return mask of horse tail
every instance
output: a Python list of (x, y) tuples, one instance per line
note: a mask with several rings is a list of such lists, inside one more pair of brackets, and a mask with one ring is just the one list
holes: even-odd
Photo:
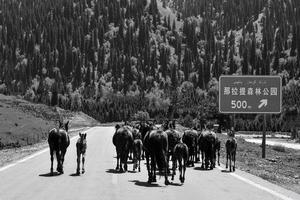
[(155, 151), (156, 162), (159, 170), (160, 171), (164, 170), (164, 167), (165, 169), (167, 163), (166, 160), (166, 153), (163, 149), (159, 149)]
[(156, 148), (154, 153), (156, 158), (157, 165), (159, 170), (161, 171), (166, 168), (168, 168), (167, 156), (168, 148), (168, 140), (167, 135), (164, 139), (164, 137), (161, 138), (161, 142), (159, 146), (159, 148)]

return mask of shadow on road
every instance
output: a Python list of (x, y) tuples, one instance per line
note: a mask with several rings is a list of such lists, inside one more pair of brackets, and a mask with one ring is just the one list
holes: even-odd
[(53, 177), (61, 175), (60, 173), (56, 172), (51, 173), (49, 172), (50, 173), (40, 174), (39, 175), (39, 176), (44, 177)]
[(194, 170), (207, 171), (213, 170), (209, 168), (210, 169), (205, 169), (201, 167), (194, 167)]
[(158, 184), (154, 183), (149, 184), (148, 182), (144, 182), (137, 180), (129, 180), (129, 182), (132, 182), (136, 184), (134, 185), (145, 187), (163, 187), (159, 185)]
[(122, 173), (115, 169), (108, 169), (107, 168), (106, 173), (118, 174), (122, 174)]
[(232, 173), (228, 170), (224, 169), (225, 170), (221, 170), (221, 172), (226, 173)]
[(182, 186), (184, 184), (179, 183), (175, 183), (171, 182), (168, 184), (171, 186)]
[(80, 174), (74, 173), (70, 174), (69, 176), (75, 177), (80, 176)]

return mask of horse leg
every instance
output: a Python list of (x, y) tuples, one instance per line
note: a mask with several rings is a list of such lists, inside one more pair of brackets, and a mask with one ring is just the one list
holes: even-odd
[(236, 156), (236, 152), (234, 152), (233, 155), (233, 171), (235, 171), (235, 166)]
[(149, 161), (149, 153), (147, 153), (145, 152), (146, 161), (146, 165), (148, 173), (148, 183), (151, 183), (152, 181), (151, 172), (150, 168), (149, 164), (150, 166)]
[(124, 171), (126, 172), (128, 169), (128, 165), (127, 165), (129, 153), (129, 149), (126, 153), (124, 163)]
[(133, 154), (133, 170), (134, 172), (137, 168), (137, 164), (138, 160), (137, 162), (137, 156), (135, 151)]
[(185, 180), (186, 164), (186, 161), (187, 160), (183, 159), (183, 184)]
[(211, 151), (210, 162), (210, 169), (213, 169), (215, 166), (215, 153), (214, 149), (212, 153)]
[(232, 153), (230, 153), (229, 156), (229, 167), (231, 173), (232, 171)]
[(77, 153), (77, 167), (76, 174), (79, 175), (80, 173), (80, 159), (81, 155), (78, 151)]
[(53, 168), (54, 154), (53, 156), (54, 152), (53, 149), (50, 148), (50, 155), (51, 165), (50, 170), (51, 176), (53, 173)]
[(226, 170), (228, 167), (228, 162), (229, 156), (228, 152), (226, 152)]
[(138, 158), (138, 171), (140, 172), (141, 171), (140, 166), (141, 159), (141, 155), (139, 155)]
[(220, 150), (218, 150), (218, 166), (220, 166), (220, 159), (219, 161), (220, 155)]
[(119, 166), (120, 157), (118, 151), (116, 149), (117, 157), (117, 163), (116, 170), (119, 170), (120, 167)]
[(61, 158), (60, 151), (58, 150), (56, 151), (57, 165), (57, 171), (60, 173), (62, 173), (62, 167)]
[(172, 169), (173, 171), (171, 180), (174, 180), (174, 176), (176, 175), (175, 170), (176, 172), (176, 168), (175, 165), (177, 161), (176, 160), (173, 155), (172, 158)]
[(201, 167), (203, 170), (204, 168), (204, 151), (201, 151), (201, 164), (202, 162)]
[(207, 152), (205, 152), (205, 169), (208, 169), (209, 164), (210, 154)]
[(62, 175), (64, 172), (63, 167), (64, 159), (66, 152), (67, 149), (63, 149), (61, 153), (61, 171)]
[(182, 169), (183, 171), (182, 162), (182, 158), (179, 158), (179, 169), (180, 175), (179, 179), (181, 182), (182, 184), (183, 182), (183, 176)]
[(153, 175), (152, 181), (154, 182), (158, 181), (156, 179), (156, 165), (157, 161), (156, 163), (156, 158), (157, 157), (153, 156), (151, 158), (151, 167), (152, 171), (151, 169), (152, 173), (152, 177)]
[(165, 173), (165, 185), (169, 185), (170, 183), (168, 179), (168, 170), (169, 168), (168, 163), (166, 159), (165, 157), (165, 161), (167, 162), (163, 163), (165, 164), (165, 171), (164, 169)]
[(85, 166), (84, 168), (85, 162), (85, 154), (86, 153), (82, 154), (82, 174), (86, 173), (85, 172)]

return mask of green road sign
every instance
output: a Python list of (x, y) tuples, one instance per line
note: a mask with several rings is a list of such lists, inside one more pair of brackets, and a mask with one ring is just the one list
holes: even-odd
[(219, 111), (222, 113), (280, 113), (282, 106), (282, 82), (280, 76), (231, 76), (228, 75), (219, 77)]

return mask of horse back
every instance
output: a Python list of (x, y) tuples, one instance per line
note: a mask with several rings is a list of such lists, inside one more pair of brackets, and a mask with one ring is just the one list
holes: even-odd
[(118, 148), (123, 148), (121, 149), (128, 147), (126, 148), (130, 148), (133, 143), (133, 136), (131, 131), (127, 128), (121, 127), (116, 132), (113, 137), (113, 144)]
[(63, 148), (67, 148), (70, 144), (70, 140), (68, 135), (66, 131), (61, 129), (57, 130), (59, 129), (53, 128), (55, 129), (50, 130), (48, 137), (48, 143), (50, 147), (50, 149), (55, 150), (61, 150)]

